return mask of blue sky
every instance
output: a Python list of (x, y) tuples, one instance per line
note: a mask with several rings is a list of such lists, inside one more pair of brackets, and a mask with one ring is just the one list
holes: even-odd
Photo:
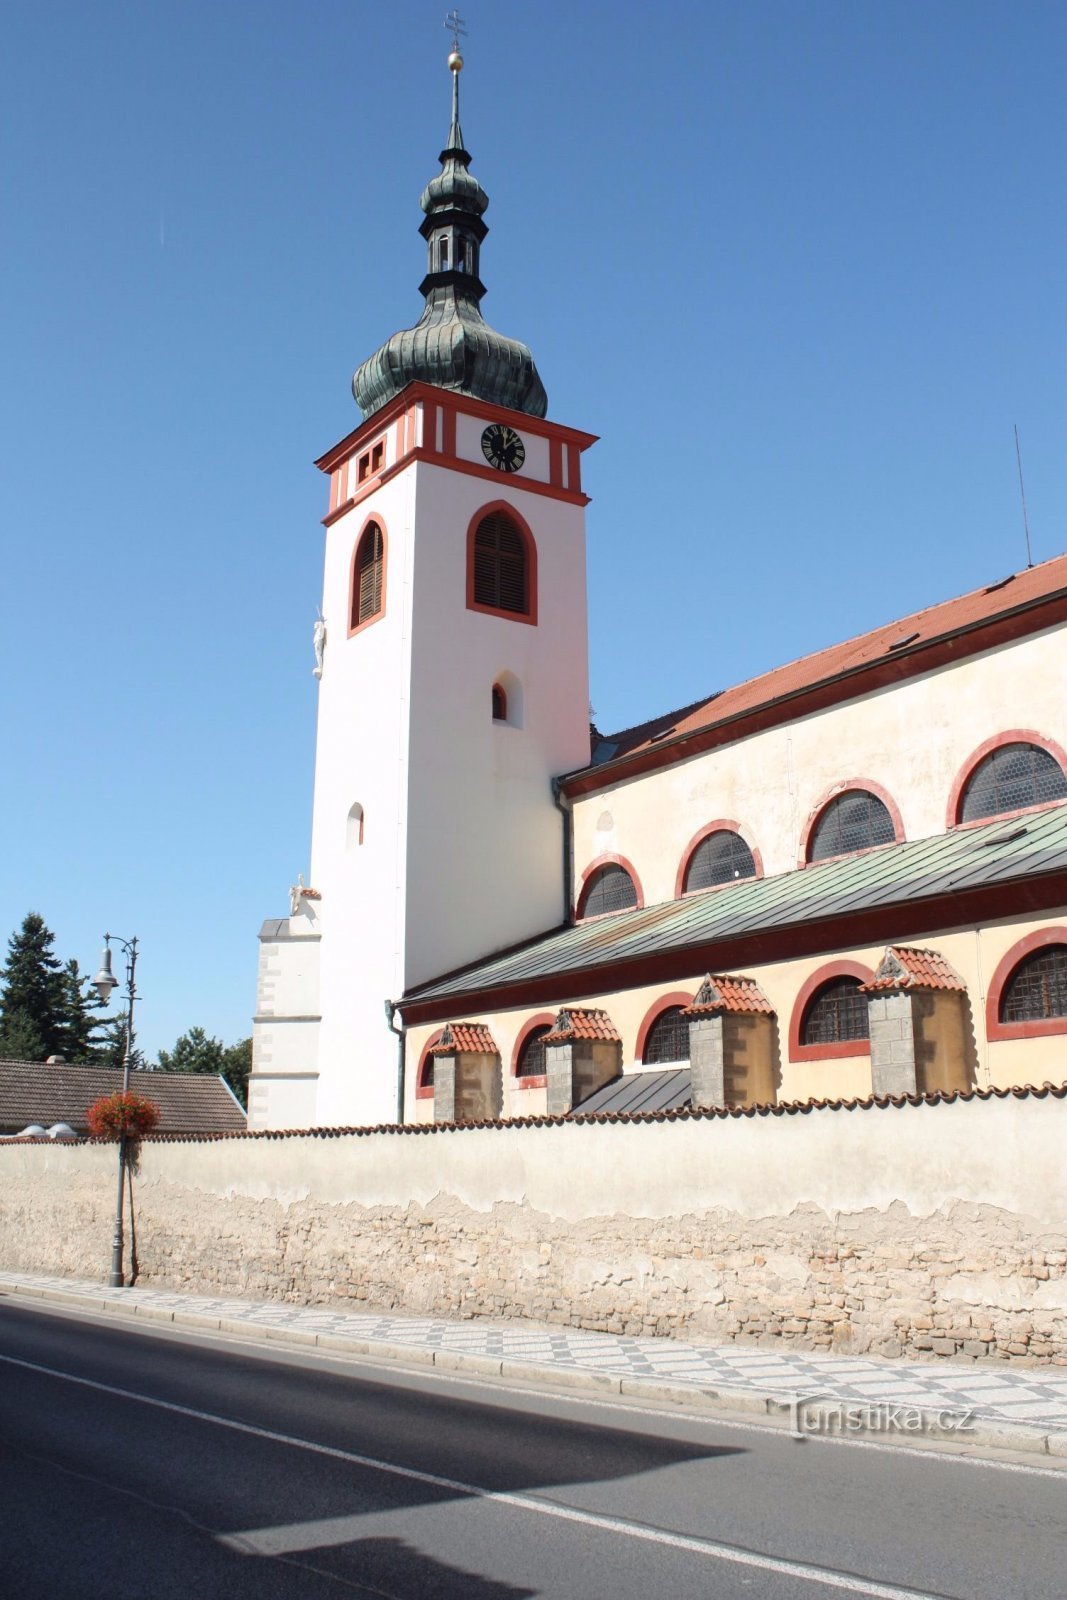
[[(6, 8), (0, 79), (0, 300), (4, 325), (0, 491), (5, 569), (0, 608), (4, 693), (0, 940), (33, 908), (56, 930), (58, 952), (93, 967), (104, 927), (141, 936), (141, 1043), (153, 1054), (193, 1023), (232, 1041), (250, 1030), (260, 920), (285, 913), (287, 884), (307, 868), (315, 707), (310, 631), (320, 593), (325, 484), (311, 460), (358, 423), (350, 373), (388, 333), (417, 320), (423, 260), (417, 201), (448, 127), (443, 1), (128, 4), (23, 3)], [(483, 263), (488, 320), (532, 346), (556, 419), (602, 436), (588, 457), (592, 696), (601, 729), (622, 727), (1026, 564), (1011, 427), (1020, 426), (1035, 560), (1067, 548), (1064, 141), (1067, 11), (1057, 3), (779, 3), (547, 4), (468, 8), (463, 132), (491, 202)]]

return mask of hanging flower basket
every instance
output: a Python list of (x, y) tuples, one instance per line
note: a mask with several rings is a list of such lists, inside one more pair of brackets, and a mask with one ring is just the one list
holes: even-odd
[(127, 1137), (138, 1137), (151, 1133), (161, 1120), (159, 1107), (143, 1095), (134, 1091), (117, 1091), (98, 1099), (88, 1108), (87, 1117), (90, 1132), (94, 1137), (113, 1140), (119, 1139), (124, 1132)]

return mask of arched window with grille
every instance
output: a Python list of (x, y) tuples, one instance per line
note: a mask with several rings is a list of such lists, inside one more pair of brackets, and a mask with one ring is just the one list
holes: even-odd
[(482, 509), (471, 523), (468, 535), (467, 608), (530, 623), (536, 623), (537, 598), (536, 547), (531, 532), (513, 508), (500, 503)]
[(1058, 801), (1067, 798), (1067, 775), (1054, 755), (1037, 745), (1021, 741), (1000, 745), (978, 762), (964, 785), (959, 805), (958, 821), (972, 822)]
[(1067, 944), (1051, 944), (1027, 957), (1016, 966), (1002, 992), (999, 1009), (999, 1020), (1003, 1023), (1039, 1022), (1067, 1017)]
[(637, 908), (641, 902), (639, 892), (635, 879), (624, 864), (617, 862), (610, 862), (598, 867), (589, 874), (580, 899), (577, 916), (581, 919)]
[(848, 789), (834, 797), (817, 816), (809, 835), (806, 858), (811, 863), (894, 842), (898, 836), (893, 817), (885, 801), (868, 789), (856, 787)]
[(759, 870), (752, 850), (737, 830), (718, 828), (707, 832), (691, 851), (685, 864), (682, 888), (684, 894), (758, 876)]
[(683, 1006), (669, 1006), (661, 1012), (652, 1024), (646, 1036), (642, 1058), (644, 1065), (665, 1065), (688, 1062), (690, 1053), (689, 1036), (689, 1019), (684, 1015)]
[(364, 528), (357, 543), (353, 560), (351, 589), (350, 634), (383, 614), (385, 597), (385, 535), (383, 527), (377, 520), (371, 520)]
[(863, 1042), (869, 1041), (868, 1007), (866, 997), (860, 992), (861, 982), (857, 977), (841, 976), (822, 985), (807, 1003), (801, 1026), (801, 1043), (806, 1046), (837, 1045), (850, 1041)]
[(552, 1023), (548, 1022), (536, 1026), (527, 1034), (521, 1046), (516, 1063), (515, 1074), (519, 1080), (544, 1077), (546, 1073), (545, 1048), (544, 1043), (545, 1036), (552, 1030)]

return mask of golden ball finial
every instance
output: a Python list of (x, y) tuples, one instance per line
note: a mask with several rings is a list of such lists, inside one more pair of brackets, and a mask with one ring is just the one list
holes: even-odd
[(449, 68), (453, 73), (457, 73), (461, 71), (464, 65), (464, 61), (462, 55), (455, 49), (449, 54), (447, 63)]

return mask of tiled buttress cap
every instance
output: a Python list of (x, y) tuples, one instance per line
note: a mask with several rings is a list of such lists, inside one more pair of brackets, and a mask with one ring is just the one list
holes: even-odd
[(622, 1042), (617, 1030), (606, 1011), (591, 1009), (563, 1008), (557, 1015), (551, 1031), (545, 1035), (542, 1042), (546, 1045), (579, 1040), (601, 1040), (611, 1042)]
[(860, 988), (863, 993), (891, 992), (906, 989), (932, 989), (954, 991), (963, 991), (966, 986), (959, 975), (938, 951), (928, 949), (898, 946), (887, 948), (883, 957), (871, 980)]
[(465, 1022), (449, 1023), (444, 1028), (441, 1038), (431, 1049), (429, 1053), (434, 1056), (463, 1052), (484, 1053), (494, 1054), (498, 1053), (496, 1044), (488, 1026), (484, 1024)]
[(773, 1007), (756, 981), (750, 977), (726, 974), (714, 975), (709, 974), (705, 978), (691, 1005), (683, 1009), (683, 1015), (690, 1017), (705, 1014), (719, 1014), (725, 1012), (773, 1015)]

